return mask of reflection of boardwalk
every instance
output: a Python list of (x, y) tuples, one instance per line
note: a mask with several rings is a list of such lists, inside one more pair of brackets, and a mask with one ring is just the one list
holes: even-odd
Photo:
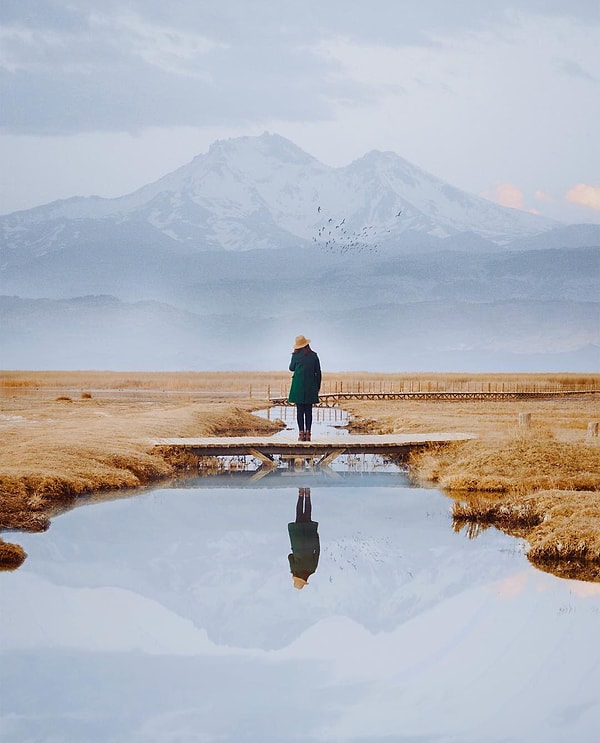
[[(337, 405), (340, 401), (359, 400), (410, 400), (447, 401), (490, 401), (552, 398), (588, 394), (597, 394), (600, 390), (516, 391), (443, 391), (371, 392), (348, 392), (319, 394), (320, 406), (331, 407)], [(271, 398), (269, 402), (273, 405), (290, 405), (286, 398)]]
[(331, 439), (314, 439), (310, 442), (306, 442), (266, 437), (215, 437), (193, 438), (167, 438), (156, 440), (153, 445), (181, 450), (199, 457), (234, 456), (250, 455), (258, 459), (266, 470), (275, 468), (277, 463), (274, 457), (311, 459), (317, 467), (326, 467), (342, 454), (379, 454), (385, 456), (405, 457), (411, 448), (418, 448), (476, 438), (473, 434), (449, 432), (445, 433), (375, 435), (354, 435)]

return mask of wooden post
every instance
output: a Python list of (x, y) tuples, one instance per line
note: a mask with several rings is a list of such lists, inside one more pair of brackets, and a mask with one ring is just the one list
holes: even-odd
[(587, 426), (587, 431), (586, 438), (590, 439), (597, 438), (599, 435), (600, 425), (600, 421), (590, 421)]
[(531, 413), (519, 413), (518, 420), (518, 424), (520, 428), (531, 428)]

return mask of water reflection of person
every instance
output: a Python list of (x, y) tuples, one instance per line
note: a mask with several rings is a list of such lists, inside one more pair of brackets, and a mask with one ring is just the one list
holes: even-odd
[(290, 538), (292, 552), (288, 557), (294, 588), (301, 589), (308, 584), (308, 577), (316, 571), (320, 553), (320, 544), (317, 530), (318, 522), (312, 521), (311, 516), (312, 508), (310, 496), (310, 488), (299, 488), (296, 509), (296, 521), (288, 524), (288, 530)]

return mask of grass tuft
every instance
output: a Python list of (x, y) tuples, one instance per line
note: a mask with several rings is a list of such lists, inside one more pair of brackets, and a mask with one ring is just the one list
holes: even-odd
[(24, 561), (27, 555), (23, 548), (19, 545), (5, 542), (0, 538), (0, 570), (4, 571), (17, 569)]

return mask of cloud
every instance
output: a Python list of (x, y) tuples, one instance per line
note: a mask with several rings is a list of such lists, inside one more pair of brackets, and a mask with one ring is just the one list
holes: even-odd
[(600, 82), (599, 79), (588, 72), (578, 63), (569, 59), (556, 60), (559, 71), (571, 77), (581, 79), (590, 82), (596, 83)]
[(324, 120), (332, 115), (335, 100), (349, 98), (364, 106), (371, 99), (367, 87), (341, 74), (338, 62), (320, 56), (292, 25), (275, 27), (272, 18), (261, 27), (249, 19), (244, 29), (244, 4), (239, 6), (240, 14), (229, 17), (225, 9), (220, 15), (198, 8), (193, 16), (174, 13), (174, 18), (163, 18), (151, 2), (139, 14), (131, 2), (122, 8), (99, 3), (63, 4), (62, 11), (68, 18), (51, 25), (46, 17), (15, 19), (2, 27), (0, 63), (0, 96), (3, 102), (0, 124), (3, 132), (52, 135), (92, 131), (138, 131), (149, 126), (185, 126), (236, 125), (269, 119), (296, 120)]
[(549, 194), (541, 190), (536, 190), (534, 196), (536, 200), (548, 203), (556, 203), (555, 198)]
[(107, 27), (112, 31), (124, 33), (129, 36), (133, 53), (149, 65), (167, 72), (203, 78), (207, 77), (202, 62), (203, 58), (215, 49), (226, 49), (227, 45), (207, 38), (198, 33), (149, 23), (139, 16), (131, 13), (125, 13), (111, 18), (94, 13), (90, 17), (90, 27), (102, 29)]
[(568, 202), (582, 205), (597, 211), (600, 211), (600, 187), (591, 186), (583, 183), (579, 183), (572, 188), (565, 194), (565, 198)]
[(510, 183), (496, 183), (492, 190), (486, 190), (481, 193), (483, 197), (493, 201), (503, 206), (524, 210), (524, 194), (518, 187)]
[(374, 0), (366, 5), (345, 0), (305, 0), (301, 3), (274, 3), (270, 0), (222, 0), (218, 3), (199, 3), (195, 0), (180, 0), (170, 4), (149, 0), (4, 0), (0, 5), (1, 42), (0, 67), (1, 129), (6, 133), (53, 135), (95, 131), (135, 131), (154, 126), (238, 126), (274, 120), (296, 122), (329, 120), (335, 116), (339, 101), (353, 107), (368, 107), (382, 94), (403, 93), (402, 85), (392, 80), (384, 90), (372, 82), (358, 79), (336, 59), (321, 52), (333, 38), (375, 47), (436, 49), (440, 34), (483, 32), (499, 39), (503, 29), (517, 26), (522, 13), (584, 17), (590, 22), (589, 3), (572, 1), (567, 10), (559, 0), (506, 0), (498, 3), (464, 0), (459, 4), (438, 0), (417, 4), (409, 0)]
[(495, 184), (491, 191), (487, 190), (483, 191), (480, 195), (503, 206), (517, 209), (529, 212), (535, 214), (539, 214), (539, 211), (525, 206), (524, 199), (524, 194), (515, 184), (504, 182)]

